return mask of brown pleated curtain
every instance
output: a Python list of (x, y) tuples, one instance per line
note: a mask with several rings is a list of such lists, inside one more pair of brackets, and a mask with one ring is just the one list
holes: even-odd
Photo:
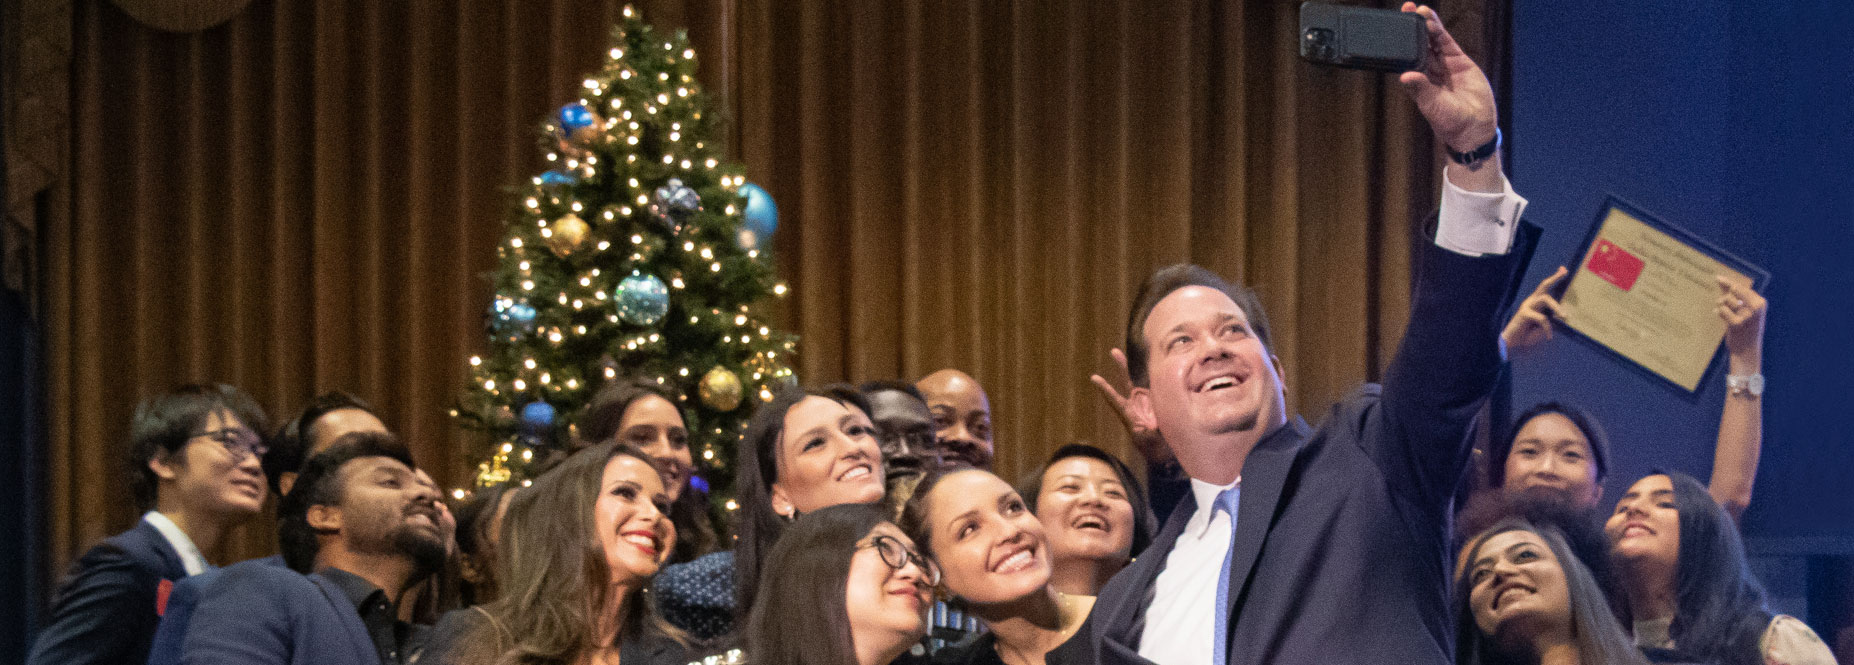
[[(780, 307), (786, 326), (802, 335), (800, 376), (808, 382), (918, 377), (941, 367), (962, 367), (986, 384), (997, 419), (998, 471), (1012, 479), (1062, 443), (1086, 439), (1133, 455), (1086, 377), (1111, 368), (1106, 350), (1120, 344), (1131, 291), (1156, 266), (1190, 260), (1255, 286), (1269, 308), (1293, 406), (1314, 419), (1350, 386), (1376, 377), (1393, 350), (1406, 313), (1411, 230), (1434, 204), (1439, 166), (1422, 122), (1388, 77), (1305, 66), (1294, 55), (1298, 3), (1131, 0), (1068, 3), (667, 0), (637, 5), (659, 28), (687, 27), (702, 58), (702, 78), (735, 120), (731, 149), (780, 204), (776, 258), (795, 291)], [(471, 464), (445, 411), (466, 374), (463, 360), (482, 347), (489, 270), (509, 202), (503, 188), (542, 168), (532, 128), (597, 66), (621, 4), (601, 1), (333, 2), (258, 0), (222, 25), (187, 33), (152, 29), (106, 1), (82, 0), (74, 10), (70, 168), (39, 231), (46, 355), (50, 559), (56, 566), (135, 519), (120, 462), (135, 401), (185, 381), (224, 381), (246, 388), (280, 421), (317, 392), (344, 388), (375, 402), (441, 482), (462, 483)], [(1443, 2), (1444, 18), (1482, 62), (1503, 2)], [(272, 529), (256, 520), (219, 555), (224, 561), (269, 553)]]

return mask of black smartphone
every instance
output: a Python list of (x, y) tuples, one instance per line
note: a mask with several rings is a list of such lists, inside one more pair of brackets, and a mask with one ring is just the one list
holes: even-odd
[(1421, 69), (1425, 64), (1429, 49), (1429, 38), (1423, 18), (1417, 14), (1391, 10), (1336, 5), (1305, 1), (1300, 8), (1300, 56), (1313, 63), (1348, 68), (1400, 72)]

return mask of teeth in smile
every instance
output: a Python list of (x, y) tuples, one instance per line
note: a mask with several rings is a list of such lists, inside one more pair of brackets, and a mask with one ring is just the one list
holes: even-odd
[(1018, 571), (1028, 567), (1033, 562), (1033, 553), (1029, 550), (1022, 550), (1001, 562), (995, 569), (996, 572), (1006, 573)]
[(633, 544), (655, 550), (655, 539), (650, 537), (641, 535), (624, 536), (624, 540)]
[(1221, 377), (1211, 380), (1204, 385), (1202, 391), (1208, 391), (1226, 387), (1231, 387), (1235, 385), (1235, 380), (1230, 377)]
[(866, 467), (859, 466), (845, 473), (841, 477), (842, 480), (851, 480), (863, 478), (870, 474), (870, 470)]

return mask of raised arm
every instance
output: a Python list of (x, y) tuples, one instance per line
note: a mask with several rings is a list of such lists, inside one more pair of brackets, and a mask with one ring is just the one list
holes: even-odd
[[(1501, 168), (1498, 149), (1467, 165), (1454, 160), (1447, 167), (1433, 246), (1422, 247), (1409, 320), (1396, 357), (1385, 372), (1380, 404), (1360, 439), (1389, 479), (1394, 477), (1412, 499), (1439, 512), (1451, 497), (1467, 455), (1467, 425), (1490, 391), (1504, 359), (1500, 350), (1501, 315), (1511, 298), (1533, 235), (1519, 233), (1525, 200), (1513, 192)], [(1453, 153), (1472, 153), (1495, 139), (1498, 115), (1492, 91), (1484, 74), (1447, 32), (1432, 9), (1405, 2), (1402, 10), (1422, 15), (1430, 32), (1431, 56), (1426, 70), (1403, 73), (1400, 81), (1437, 137)]]
[[(1762, 398), (1745, 390), (1728, 390), (1722, 409), (1713, 467), (1709, 485), (1710, 494), (1736, 519), (1741, 516), (1751, 499), (1761, 448)], [(1765, 298), (1747, 285), (1733, 284), (1722, 277), (1717, 279), (1721, 290), (1716, 309), (1727, 325), (1725, 339), (1728, 355), (1728, 373), (1733, 376), (1761, 375), (1761, 346), (1767, 303)]]

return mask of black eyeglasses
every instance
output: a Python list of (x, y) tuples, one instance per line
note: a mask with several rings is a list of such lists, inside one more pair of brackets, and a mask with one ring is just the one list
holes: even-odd
[(268, 447), (262, 443), (262, 439), (252, 430), (244, 428), (222, 428), (222, 429), (196, 434), (191, 438), (208, 438), (221, 444), (232, 456), (235, 462), (241, 462), (249, 456), (255, 456), (260, 458), (268, 452)]
[(912, 550), (895, 538), (885, 535), (875, 535), (869, 543), (858, 548), (871, 547), (875, 548), (885, 564), (897, 571), (905, 567), (910, 560), (921, 570), (924, 581), (930, 586), (937, 586), (941, 580), (941, 571), (932, 560)]

